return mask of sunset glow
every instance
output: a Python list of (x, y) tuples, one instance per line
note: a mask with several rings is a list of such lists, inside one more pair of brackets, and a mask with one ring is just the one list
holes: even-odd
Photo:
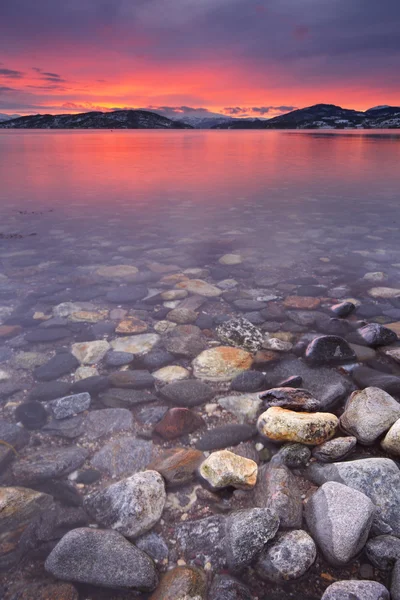
[(0, 5), (0, 112), (7, 114), (65, 113), (122, 108), (157, 109), (167, 115), (176, 112), (208, 111), (243, 116), (271, 117), (295, 108), (323, 102), (364, 110), (377, 104), (400, 104), (399, 58), (400, 4), (394, 0), (373, 1), (317, 0), (161, 0), (71, 0), (66, 3), (20, 0)]

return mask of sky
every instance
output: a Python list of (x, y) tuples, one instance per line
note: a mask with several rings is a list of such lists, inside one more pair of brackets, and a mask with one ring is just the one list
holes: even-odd
[(363, 110), (381, 104), (400, 106), (400, 0), (66, 0), (0, 0), (0, 114), (68, 113), (123, 108), (143, 108), (160, 112), (167, 116), (218, 113), (240, 117), (246, 116), (268, 118), (299, 108), (322, 102)]

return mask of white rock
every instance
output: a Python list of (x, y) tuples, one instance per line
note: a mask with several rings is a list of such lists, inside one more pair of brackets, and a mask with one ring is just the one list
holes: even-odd
[(214, 452), (201, 464), (199, 471), (200, 474), (212, 487), (217, 489), (232, 486), (239, 489), (250, 489), (255, 486), (257, 479), (258, 469), (257, 465), (254, 461), (235, 454), (226, 450)]
[(190, 372), (186, 369), (178, 365), (168, 365), (170, 366), (163, 367), (152, 373), (153, 377), (159, 382), (165, 383), (169, 383), (180, 380), (190, 378)]
[(84, 365), (90, 365), (95, 364), (103, 359), (105, 355), (110, 348), (110, 344), (104, 340), (98, 340), (94, 341), (86, 342), (81, 342), (73, 344), (71, 350), (72, 354), (76, 357), (79, 362)]
[(161, 340), (159, 335), (149, 333), (151, 334), (142, 334), (136, 335), (117, 338), (117, 339), (111, 342), (111, 347), (116, 351), (129, 352), (137, 356), (143, 356), (152, 350), (153, 347)]

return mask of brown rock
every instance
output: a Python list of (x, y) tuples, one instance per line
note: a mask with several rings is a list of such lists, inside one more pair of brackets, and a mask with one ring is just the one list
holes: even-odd
[(298, 442), (307, 445), (318, 445), (332, 438), (338, 429), (339, 423), (338, 419), (334, 414), (318, 412), (313, 413), (303, 412), (297, 412), (277, 407), (272, 407), (260, 415), (257, 424), (259, 432), (270, 440), (281, 442)]
[(154, 459), (147, 468), (157, 471), (162, 475), (167, 482), (174, 485), (183, 484), (191, 481), (196, 470), (205, 458), (203, 453), (195, 449), (177, 448), (173, 448), (167, 450)]
[(154, 429), (154, 431), (166, 440), (171, 440), (186, 434), (191, 433), (205, 425), (203, 418), (192, 410), (185, 408), (173, 408), (168, 411)]
[(195, 322), (197, 318), (198, 313), (190, 309), (185, 308), (181, 308), (177, 308), (172, 310), (167, 314), (167, 319), (175, 323), (180, 324), (189, 324)]
[(320, 305), (321, 301), (319, 298), (302, 296), (287, 296), (283, 303), (286, 308), (297, 309), (305, 309), (312, 310), (316, 308)]
[(0, 338), (8, 338), (13, 337), (17, 335), (22, 331), (22, 327), (18, 325), (3, 325), (1, 326), (0, 327)]
[(138, 334), (143, 333), (147, 331), (148, 327), (147, 323), (136, 317), (130, 317), (121, 321), (118, 325), (116, 329), (116, 333), (127, 334), (133, 334), (137, 333)]
[(220, 346), (205, 350), (193, 360), (193, 373), (196, 378), (202, 379), (208, 381), (219, 381), (223, 382), (232, 380), (237, 375), (251, 368), (253, 360), (252, 354), (242, 349), (228, 346)]
[(255, 353), (253, 360), (253, 367), (260, 367), (269, 365), (274, 362), (278, 361), (282, 356), (277, 352), (272, 351), (268, 350), (260, 350)]
[(207, 581), (205, 573), (201, 570), (193, 567), (183, 566), (185, 567), (177, 567), (166, 573), (163, 577), (158, 587), (149, 600), (205, 600), (207, 591)]

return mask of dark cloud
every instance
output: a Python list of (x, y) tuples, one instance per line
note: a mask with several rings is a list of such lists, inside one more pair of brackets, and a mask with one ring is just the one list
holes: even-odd
[(292, 106), (281, 105), (283, 106), (272, 106), (250, 107), (227, 107), (223, 109), (224, 113), (229, 115), (242, 117), (245, 116), (263, 116), (272, 113), (276, 114), (277, 113), (283, 114), (291, 111), (296, 109), (298, 107)]
[(23, 73), (19, 71), (5, 68), (0, 68), (0, 77), (2, 77), (12, 79), (19, 79), (23, 77)]
[(0, 94), (3, 93), (7, 92), (11, 92), (16, 91), (15, 88), (13, 88), (6, 86), (0, 86)]

